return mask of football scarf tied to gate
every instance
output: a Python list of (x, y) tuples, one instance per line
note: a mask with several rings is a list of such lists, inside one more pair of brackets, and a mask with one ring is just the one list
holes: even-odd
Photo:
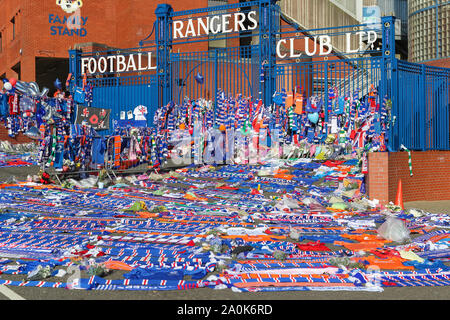
[[(325, 143), (333, 134), (337, 144), (351, 143), (351, 151), (356, 149), (378, 151), (385, 151), (385, 132), (389, 128), (388, 113), (390, 106), (390, 101), (386, 99), (381, 101), (372, 85), (370, 92), (362, 98), (358, 91), (339, 96), (336, 89), (330, 87), (328, 95), (328, 105), (325, 105), (322, 97), (314, 96), (307, 98), (296, 92), (287, 93), (284, 89), (280, 92), (275, 92), (274, 101), (276, 109), (277, 123), (296, 141), (305, 139), (310, 143)], [(325, 109), (328, 114), (328, 123), (325, 123)]]
[[(332, 88), (328, 94), (328, 105), (325, 105), (322, 97), (316, 96), (307, 97), (298, 90), (290, 92), (275, 92), (272, 105), (266, 107), (261, 101), (240, 95), (230, 96), (219, 90), (216, 97), (217, 105), (204, 99), (192, 101), (186, 98), (180, 106), (172, 102), (157, 109), (154, 115), (154, 128), (115, 128), (115, 132), (110, 136), (103, 138), (84, 125), (75, 128), (68, 123), (64, 117), (58, 116), (58, 110), (63, 111), (61, 99), (41, 103), (49, 110), (53, 123), (46, 114), (42, 119), (48, 119), (40, 129), (44, 136), (41, 146), (41, 163), (63, 170), (86, 169), (98, 169), (107, 165), (115, 169), (122, 169), (147, 163), (157, 168), (165, 164), (168, 159), (176, 157), (178, 153), (183, 155), (190, 152), (196, 164), (212, 162), (221, 164), (225, 161), (244, 164), (254, 164), (272, 158), (307, 157), (317, 159), (335, 158), (340, 155), (354, 153), (355, 157), (362, 157), (364, 163), (366, 151), (386, 151), (386, 132), (389, 128), (389, 118), (390, 100), (384, 99), (381, 103), (374, 87), (365, 97), (357, 91), (341, 96)], [(16, 126), (15, 119), (10, 118), (10, 127)], [(328, 110), (328, 122), (325, 122), (325, 110)]]
[(0, 119), (4, 124), (8, 131), (8, 136), (15, 138), (20, 132), (35, 140), (40, 139), (29, 129), (50, 125), (56, 122), (61, 122), (70, 121), (73, 113), (74, 102), (71, 96), (66, 97), (64, 93), (58, 90), (52, 98), (45, 96), (32, 95), (28, 93), (23, 93), (15, 89), (5, 92), (0, 92)]
[[(190, 148), (193, 137), (192, 152), (196, 163), (201, 163), (208, 160), (207, 153), (211, 153), (214, 161), (222, 163), (216, 156), (217, 146), (211, 146), (222, 138), (222, 154), (232, 153), (232, 162), (237, 163), (255, 163), (274, 155), (278, 157), (289, 157), (295, 154), (318, 159), (326, 159), (336, 155), (354, 153), (360, 157), (369, 151), (386, 151), (386, 133), (390, 125), (389, 117), (391, 104), (390, 100), (379, 97), (375, 88), (371, 86), (369, 93), (363, 96), (358, 90), (341, 95), (332, 87), (328, 93), (328, 104), (324, 104), (324, 98), (319, 96), (306, 97), (299, 89), (288, 93), (285, 89), (273, 95), (273, 105), (265, 106), (261, 101), (240, 95), (228, 97), (223, 91), (219, 90), (216, 97), (217, 105), (203, 99), (192, 101), (186, 98), (180, 106), (172, 102), (156, 111), (154, 118), (155, 132), (154, 140), (155, 150), (159, 150), (154, 156), (154, 162), (163, 163), (170, 155), (169, 146), (180, 140), (180, 132), (191, 138), (182, 149)], [(328, 114), (328, 122), (325, 121), (325, 110)]]
[(45, 128), (43, 133), (44, 139), (41, 140), (39, 163), (49, 167), (65, 171), (82, 171), (97, 170), (106, 167), (117, 169), (124, 169), (142, 164), (143, 163), (152, 163), (152, 155), (156, 155), (158, 151), (153, 128), (116, 128), (111, 136), (100, 136), (90, 125), (70, 124), (66, 122), (59, 122), (50, 127)]
[(51, 166), (57, 169), (89, 169), (89, 165), (95, 161), (92, 151), (95, 139), (101, 139), (95, 131), (89, 126), (71, 124), (65, 121), (62, 121), (43, 128), (43, 133), (44, 139), (41, 140), (39, 156), (39, 162), (47, 167)]
[(156, 136), (154, 128), (135, 128), (129, 127), (125, 128), (121, 127), (116, 127), (113, 134), (109, 139), (110, 142), (107, 148), (106, 152), (108, 155), (108, 161), (114, 169), (134, 167), (144, 163), (153, 163), (157, 162), (157, 157), (158, 151), (155, 136)]

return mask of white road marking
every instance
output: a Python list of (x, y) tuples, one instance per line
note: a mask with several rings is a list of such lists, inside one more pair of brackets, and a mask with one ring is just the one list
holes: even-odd
[(0, 285), (0, 293), (1, 293), (5, 296), (11, 300), (26, 300), (26, 299), (15, 293), (15, 292), (3, 285)]

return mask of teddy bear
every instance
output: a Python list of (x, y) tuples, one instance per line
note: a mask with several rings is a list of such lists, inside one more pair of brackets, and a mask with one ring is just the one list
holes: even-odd
[(83, 6), (83, 1), (81, 0), (57, 0), (56, 3), (59, 6), (67, 13), (73, 13)]

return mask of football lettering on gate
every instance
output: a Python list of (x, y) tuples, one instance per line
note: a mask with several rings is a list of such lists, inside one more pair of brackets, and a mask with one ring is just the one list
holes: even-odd
[(143, 54), (130, 54), (129, 56), (121, 55), (104, 56), (99, 58), (90, 57), (82, 58), (81, 61), (81, 73), (84, 74), (90, 75), (98, 73), (103, 74), (108, 72), (111, 73), (116, 73), (136, 71), (145, 71), (154, 70), (158, 67), (154, 66), (153, 52), (148, 52), (146, 56)]

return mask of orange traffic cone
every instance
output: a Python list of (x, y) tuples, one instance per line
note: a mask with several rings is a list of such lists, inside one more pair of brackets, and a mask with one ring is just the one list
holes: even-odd
[(402, 181), (403, 180), (399, 179), (398, 186), (397, 190), (396, 201), (395, 205), (400, 206), (404, 211), (403, 196), (402, 185)]

